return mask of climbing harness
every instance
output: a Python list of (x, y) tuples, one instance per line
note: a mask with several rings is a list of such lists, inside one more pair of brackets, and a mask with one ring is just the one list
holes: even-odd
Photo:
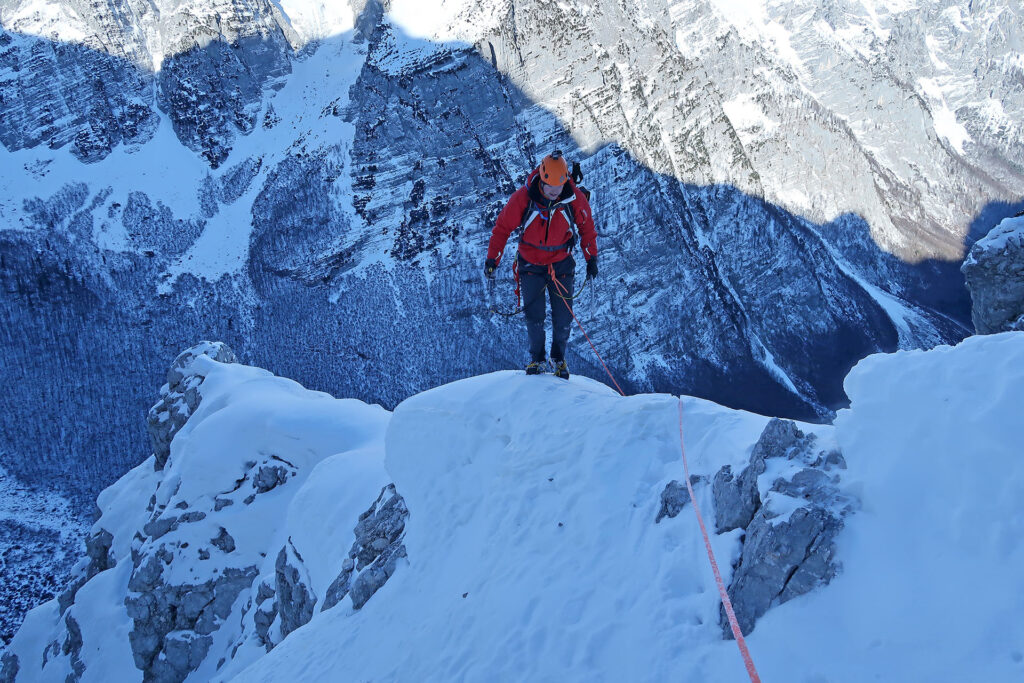
[[(492, 302), (489, 308), (489, 312), (506, 317), (512, 317), (522, 312), (527, 304), (522, 303), (520, 274), (518, 268), (518, 257), (513, 263), (514, 294), (516, 299), (516, 307), (511, 310), (500, 309), (495, 301), (496, 297), (494, 293), (496, 288), (492, 279), (489, 286), (491, 294), (490, 298)], [(584, 282), (575, 293), (568, 297), (564, 296), (557, 290), (565, 287), (559, 286), (556, 290), (555, 295), (567, 303), (578, 299), (587, 288), (590, 278), (585, 278)], [(548, 267), (548, 278), (557, 282), (552, 265)], [(544, 289), (539, 293), (542, 297)]]

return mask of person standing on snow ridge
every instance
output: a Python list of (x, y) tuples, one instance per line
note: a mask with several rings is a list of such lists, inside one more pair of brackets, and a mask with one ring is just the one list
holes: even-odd
[(588, 200), (570, 177), (567, 164), (561, 152), (555, 150), (528, 177), (525, 185), (514, 193), (497, 218), (490, 240), (484, 269), (486, 277), (493, 278), (509, 236), (518, 227), (522, 227), (516, 266), (522, 292), (531, 359), (526, 368), (527, 374), (540, 374), (546, 364), (544, 323), (545, 317), (544, 289), (549, 293), (553, 331), (550, 354), (555, 376), (569, 379), (565, 355), (571, 320), (570, 300), (573, 292), (575, 263), (571, 253), (578, 237), (587, 265), (587, 280), (598, 276), (596, 230)]

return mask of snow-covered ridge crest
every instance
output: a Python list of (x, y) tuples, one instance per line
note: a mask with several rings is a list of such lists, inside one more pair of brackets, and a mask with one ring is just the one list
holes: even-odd
[[(67, 674), (102, 680), (176, 680), (326, 680), (342, 669), (356, 679), (449, 680), (460, 678), (596, 678), (729, 680), (742, 669), (732, 643), (723, 641), (718, 600), (689, 501), (679, 484), (678, 399), (667, 395), (620, 396), (596, 381), (501, 372), (463, 380), (413, 396), (393, 412), (311, 391), (256, 368), (219, 363), (198, 351), (179, 370), (184, 378), (201, 375), (199, 405), (173, 439), (163, 471), (150, 458), (105, 493), (83, 571), (92, 574), (72, 595), (33, 610), (4, 659), (4, 680), (64, 679)], [(758, 618), (744, 626), (762, 676), (783, 681), (808, 672), (836, 681), (982, 674), (985, 680), (1012, 681), (1024, 658), (1012, 646), (1024, 632), (1007, 603), (1024, 551), (1012, 538), (1024, 477), (1013, 434), (1014, 417), (1024, 396), (1024, 333), (971, 338), (957, 347), (870, 357), (846, 380), (853, 404), (832, 427), (795, 425), (684, 397), (684, 428), (696, 495), (717, 532), (712, 541), (735, 604)], [(977, 447), (985, 452), (965, 470), (957, 456)], [(962, 572), (988, 577), (984, 585), (958, 580)], [(934, 489), (958, 491), (955, 509)], [(772, 588), (765, 583), (776, 569), (786, 582)], [(938, 553), (956, 560), (923, 569)]]

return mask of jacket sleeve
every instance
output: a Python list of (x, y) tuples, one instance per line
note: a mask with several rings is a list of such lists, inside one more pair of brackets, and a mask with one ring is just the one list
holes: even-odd
[(514, 193), (500, 213), (492, 230), (487, 253), (487, 259), (494, 259), (500, 264), (503, 251), (512, 232), (519, 227), (522, 220), (523, 212), (528, 202), (526, 188), (521, 188)]
[(580, 245), (587, 262), (597, 254), (596, 229), (590, 205), (584, 194), (577, 189), (576, 192), (574, 216), (580, 233)]

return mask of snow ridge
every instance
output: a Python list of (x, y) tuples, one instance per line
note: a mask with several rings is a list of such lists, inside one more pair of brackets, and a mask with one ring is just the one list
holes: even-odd
[[(259, 370), (197, 356), (184, 371), (201, 373), (202, 402), (175, 437), (163, 472), (149, 459), (101, 496), (97, 530), (109, 531), (110, 562), (83, 584), (64, 611), (56, 600), (32, 611), (4, 659), (5, 677), (62, 679), (71, 672), (141, 681), (146, 623), (141, 602), (174, 590), (185, 614), (195, 605), (196, 623), (163, 633), (162, 654), (151, 665), (176, 680), (325, 680), (341, 669), (356, 679), (451, 680), (457, 678), (731, 680), (743, 672), (733, 644), (722, 640), (718, 599), (695, 521), (679, 494), (678, 397), (654, 394), (624, 397), (594, 380), (500, 372), (466, 379), (412, 396), (392, 413), (354, 401), (338, 400)], [(729, 523), (720, 504), (735, 470), (741, 496), (762, 503), (747, 531), (768, 543), (776, 533), (811, 521), (802, 500), (819, 487), (846, 511), (863, 504), (839, 525), (821, 518), (822, 535), (834, 535), (837, 572), (829, 585), (787, 583), (747, 637), (759, 670), (766, 679), (790, 680), (799, 674), (846, 682), (925, 675), (931, 680), (1015, 680), (1021, 672), (1021, 598), (1014, 591), (1024, 551), (1017, 541), (1024, 482), (1015, 417), (1024, 398), (1024, 332), (970, 338), (958, 346), (872, 356), (858, 364), (846, 381), (853, 403), (834, 427), (790, 424), (684, 397), (685, 439), (701, 508), (714, 512), (719, 532), (711, 539), (727, 581), (761, 582), (739, 526)], [(325, 600), (368, 549), (378, 553), (397, 540), (403, 545), (374, 592)], [(957, 491), (953, 501), (933, 491)]]

